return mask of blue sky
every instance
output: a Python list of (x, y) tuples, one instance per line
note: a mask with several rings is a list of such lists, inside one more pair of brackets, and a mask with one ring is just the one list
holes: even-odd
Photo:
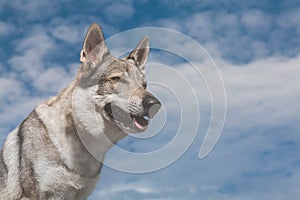
[[(180, 106), (188, 105), (185, 110), (191, 117), (187, 126), (192, 127), (192, 122), (195, 115), (195, 105), (191, 103), (192, 96), (184, 88), (184, 84), (177, 76), (178, 74), (188, 80), (195, 92), (201, 117), (197, 136), (187, 151), (172, 164), (160, 170), (148, 173), (136, 174), (121, 172), (104, 166), (97, 188), (89, 199), (165, 199), (242, 200), (262, 199), (267, 200), (300, 199), (298, 184), (300, 180), (300, 159), (298, 155), (300, 151), (300, 103), (300, 78), (300, 2), (296, 0), (267, 1), (164, 1), (99, 1), (93, 0), (77, 1), (1, 0), (0, 8), (0, 142), (3, 143), (8, 132), (21, 122), (37, 103), (58, 92), (74, 77), (79, 64), (79, 54), (86, 30), (91, 23), (96, 22), (100, 24), (107, 38), (126, 30), (143, 27), (159, 27), (173, 29), (187, 35), (201, 44), (211, 56), (218, 67), (226, 88), (227, 104), (227, 115), (221, 137), (212, 152), (204, 159), (198, 159), (198, 153), (208, 126), (211, 115), (209, 95), (204, 83), (195, 74), (189, 64), (165, 52), (153, 50), (149, 61), (171, 66), (169, 70), (156, 68), (149, 69), (149, 80), (158, 83), (162, 83), (168, 88), (172, 88), (176, 95), (185, 97), (177, 104), (169, 90), (153, 86), (152, 91), (162, 99), (165, 109), (151, 125), (155, 127), (161, 126), (159, 119), (165, 119), (164, 128), (154, 137), (143, 139), (130, 137), (119, 143), (119, 147), (134, 152), (148, 152), (162, 147), (174, 138), (180, 122)], [(190, 46), (171, 37), (165, 39), (165, 45), (176, 49), (176, 45), (181, 45), (183, 50), (190, 52)], [(207, 58), (197, 64), (204, 70), (204, 79), (214, 82), (213, 76), (208, 66), (206, 70), (202, 67), (211, 65)], [(216, 109), (223, 103), (222, 99), (215, 99)], [(118, 158), (113, 151), (107, 157), (112, 160)], [(161, 36), (157, 35), (150, 38), (153, 44)], [(189, 135), (191, 130), (187, 127), (184, 131)], [(155, 129), (150, 127), (149, 134)], [(139, 41), (138, 37), (133, 46)]]

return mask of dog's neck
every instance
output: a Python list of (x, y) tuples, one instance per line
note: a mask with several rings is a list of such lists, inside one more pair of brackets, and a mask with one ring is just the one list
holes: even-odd
[(99, 113), (95, 110), (95, 106), (94, 101), (91, 101), (92, 95), (82, 95), (83, 89), (77, 86), (73, 91), (73, 95), (72, 114), (74, 122), (78, 135), (85, 146), (89, 152), (99, 160), (103, 160), (104, 155), (113, 145), (126, 136), (120, 129), (117, 125), (107, 120)]
[(69, 153), (71, 155), (63, 155), (67, 157), (64, 159), (69, 161), (68, 166), (74, 168), (85, 176), (90, 177), (99, 174), (106, 153), (113, 145), (126, 136), (117, 126), (106, 120), (99, 113), (95, 112), (95, 115), (91, 115), (91, 110), (95, 110), (95, 107), (90, 99), (85, 99), (87, 95), (82, 95), (81, 88), (76, 87), (76, 82), (73, 82), (57, 96), (47, 101), (46, 104), (51, 107), (52, 106), (61, 111), (61, 114), (65, 120), (62, 124), (61, 130), (64, 130), (65, 137), (67, 141), (63, 146), (68, 145)]

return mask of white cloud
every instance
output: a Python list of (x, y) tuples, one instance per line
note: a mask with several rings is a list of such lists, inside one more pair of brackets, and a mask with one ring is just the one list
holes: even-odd
[(287, 12), (285, 12), (278, 16), (278, 20), (276, 22), (280, 27), (285, 29), (286, 28), (299, 27), (300, 21), (300, 16), (299, 11), (300, 13), (300, 8), (297, 8), (297, 7), (290, 10)]
[(71, 43), (77, 43), (83, 39), (81, 33), (80, 27), (78, 26), (72, 26), (62, 25), (58, 25), (52, 29), (53, 36), (58, 39), (64, 41), (62, 42)]
[(10, 58), (9, 62), (14, 70), (18, 72), (18, 76), (28, 80), (32, 80), (38, 77), (41, 73), (45, 67), (45, 60), (49, 54), (53, 51), (55, 46), (53, 40), (48, 36), (44, 33), (39, 30), (37, 30), (30, 36), (20, 40), (17, 42), (15, 50), (17, 54)]
[(174, 28), (185, 33), (194, 38), (207, 48), (209, 52), (214, 55), (220, 55), (227, 60), (239, 63), (244, 63), (270, 56), (277, 56), (281, 55), (292, 56), (296, 56), (300, 50), (299, 46), (299, 42), (297, 39), (300, 32), (299, 19), (299, 8), (291, 8), (277, 15), (270, 14), (262, 9), (246, 9), (241, 12), (228, 13), (223, 10), (219, 11), (211, 10), (203, 10), (202, 12), (194, 13), (185, 18), (180, 18), (176, 16), (172, 18), (167, 18), (156, 22), (159, 26), (163, 26), (167, 28)]
[(35, 88), (42, 92), (51, 94), (59, 92), (58, 91), (58, 89), (62, 89), (62, 88), (67, 86), (67, 84), (75, 77), (71, 77), (71, 75), (67, 74), (67, 73), (64, 68), (60, 67), (55, 67), (55, 66), (46, 70), (41, 74), (34, 80), (33, 84)]
[(132, 17), (134, 13), (134, 9), (131, 3), (129, 2), (118, 2), (110, 4), (109, 5), (105, 7), (104, 12), (108, 20), (114, 22), (114, 21), (121, 22)]
[[(13, 101), (17, 100), (15, 99), (26, 94), (23, 84), (20, 81), (13, 79), (1, 77), (0, 80), (0, 84), (3, 89), (1, 90), (0, 91), (0, 102), (9, 101), (7, 102)], [(11, 90), (8, 90), (8, 88), (11, 88)]]
[(56, 13), (58, 12), (58, 8), (53, 1), (45, 1), (33, 0), (29, 1), (23, 0), (14, 0), (16, 1), (11, 1), (7, 6), (11, 7), (20, 18), (17, 20), (25, 20), (23, 19), (30, 20), (43, 19), (52, 16)]
[(100, 191), (95, 194), (95, 198), (100, 199), (108, 199), (124, 197), (124, 194), (132, 192), (140, 194), (140, 195), (144, 195), (155, 194), (159, 192), (159, 189), (152, 186), (145, 182), (129, 182), (131, 183), (127, 183), (115, 184), (109, 187), (106, 187), (105, 190)]
[(3, 36), (10, 34), (15, 29), (13, 25), (11, 24), (5, 23), (7, 22), (0, 21), (0, 35)]
[[(212, 31), (214, 31), (214, 27), (217, 26), (217, 25), (213, 23), (211, 13), (209, 12), (205, 12), (203, 13), (198, 13), (192, 16), (188, 19), (187, 18), (186, 23), (180, 23), (181, 25), (186, 26), (187, 30), (189, 34), (190, 35), (205, 41), (207, 40), (211, 40), (214, 36), (216, 34)], [(184, 29), (183, 27), (182, 30)]]
[[(292, 124), (293, 120), (297, 118), (299, 107), (296, 100), (300, 98), (300, 91), (297, 89), (300, 82), (296, 75), (300, 73), (298, 65), (300, 61), (300, 57), (292, 59), (276, 58), (272, 58), (254, 62), (241, 67), (233, 66), (222, 69), (226, 85), (228, 89), (228, 108), (232, 113), (230, 123), (234, 123), (232, 127), (239, 127), (244, 130), (250, 129), (256, 126), (278, 126), (286, 124)], [(251, 124), (246, 120), (239, 120), (242, 118), (251, 120)]]
[(241, 22), (247, 30), (248, 30), (255, 33), (266, 33), (268, 32), (271, 25), (272, 25), (271, 22), (270, 16), (267, 15), (262, 12), (263, 11), (257, 10), (251, 10), (243, 13), (241, 17)]
[[(168, 19), (161, 19), (157, 21), (158, 24), (162, 27), (163, 27), (176, 30), (178, 31), (182, 31), (181, 28), (182, 30), (182, 25), (176, 21), (172, 21)], [(151, 26), (149, 27), (153, 26), (152, 23), (148, 22), (150, 23), (144, 25), (145, 27), (147, 26)]]
[(1, 12), (4, 7), (5, 5), (6, 7), (7, 2), (10, 2), (7, 0), (2, 0), (0, 6), (0, 10)]

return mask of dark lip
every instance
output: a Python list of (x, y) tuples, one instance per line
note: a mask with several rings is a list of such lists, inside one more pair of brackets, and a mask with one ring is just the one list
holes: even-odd
[[(149, 120), (146, 118), (144, 118), (148, 116), (140, 116), (131, 114), (126, 112), (120, 108), (116, 106), (115, 105), (114, 112), (113, 114), (112, 107), (112, 103), (107, 103), (104, 107), (104, 109), (106, 113), (113, 122), (117, 123), (119, 122), (125, 124), (140, 130), (145, 130), (147, 127), (149, 123)], [(143, 126), (143, 129), (138, 128), (134, 123), (135, 121), (139, 123), (139, 124)]]

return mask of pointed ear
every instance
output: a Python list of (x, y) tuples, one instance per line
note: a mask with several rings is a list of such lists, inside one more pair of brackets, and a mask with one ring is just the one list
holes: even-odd
[(101, 28), (98, 24), (94, 23), (89, 28), (84, 41), (83, 45), (83, 49), (81, 50), (80, 57), (80, 61), (83, 63), (87, 61), (88, 60), (96, 63), (100, 63), (103, 61), (104, 57), (108, 55), (110, 53), (109, 52), (106, 46), (104, 37)]
[(143, 73), (145, 72), (145, 64), (148, 58), (149, 52), (149, 39), (146, 35), (146, 37), (144, 37), (133, 51), (128, 55), (127, 59), (129, 59), (133, 60)]

